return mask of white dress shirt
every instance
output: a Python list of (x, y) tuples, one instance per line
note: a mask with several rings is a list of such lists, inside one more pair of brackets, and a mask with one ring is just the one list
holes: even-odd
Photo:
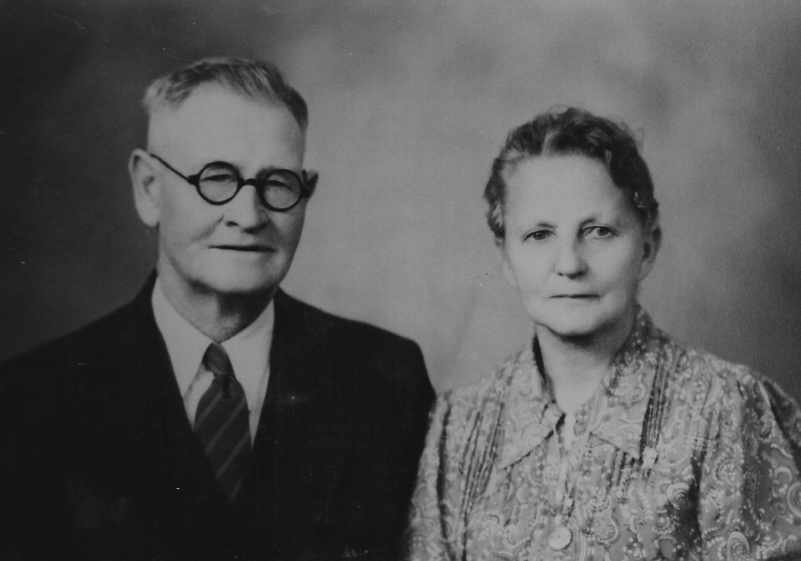
[[(194, 425), (194, 421), (198, 403), (213, 381), (213, 374), (200, 366), (205, 350), (213, 341), (198, 330), (179, 314), (167, 299), (157, 277), (151, 298), (156, 324), (165, 342), (172, 366), (190, 424)], [(257, 319), (233, 337), (221, 343), (229, 357), (236, 378), (243, 387), (248, 407), (251, 441), (255, 438), (259, 418), (266, 394), (269, 377), (269, 357), (274, 321), (274, 307), (271, 301)]]

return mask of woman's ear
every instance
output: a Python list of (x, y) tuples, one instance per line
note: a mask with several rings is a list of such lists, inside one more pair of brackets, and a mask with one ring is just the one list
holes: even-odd
[(504, 239), (496, 239), (496, 246), (498, 249), (501, 260), (501, 266), (503, 275), (509, 285), (514, 288), (518, 288), (518, 283), (505, 248)]
[(653, 267), (657, 255), (661, 246), (662, 232), (659, 223), (656, 222), (645, 230), (643, 237), (643, 253), (639, 277), (639, 281), (645, 279), (648, 275)]
[(159, 224), (160, 209), (161, 187), (152, 159), (146, 151), (138, 148), (133, 151), (130, 157), (128, 166), (136, 209), (139, 216), (143, 223), (150, 227), (155, 227)]

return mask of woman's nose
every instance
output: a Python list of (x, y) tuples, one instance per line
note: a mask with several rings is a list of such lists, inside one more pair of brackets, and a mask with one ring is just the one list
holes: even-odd
[(587, 264), (577, 243), (571, 241), (563, 244), (559, 247), (554, 264), (554, 270), (558, 275), (572, 278), (580, 276), (587, 271)]

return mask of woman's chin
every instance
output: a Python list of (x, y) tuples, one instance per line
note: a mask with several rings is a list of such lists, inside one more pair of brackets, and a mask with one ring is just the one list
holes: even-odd
[(543, 327), (553, 334), (563, 339), (579, 339), (586, 340), (593, 339), (603, 331), (600, 326), (592, 325), (585, 323), (570, 323), (562, 322), (557, 324), (544, 325)]
[(617, 323), (614, 318), (600, 310), (593, 310), (559, 309), (543, 315), (538, 318), (533, 318), (538, 330), (544, 329), (561, 338), (570, 339), (592, 339), (601, 335)]

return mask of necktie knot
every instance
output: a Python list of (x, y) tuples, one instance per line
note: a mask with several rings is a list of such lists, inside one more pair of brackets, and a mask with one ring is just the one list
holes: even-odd
[(207, 348), (202, 360), (203, 365), (213, 374), (215, 378), (234, 376), (233, 369), (229, 358), (226, 352), (222, 346), (216, 343), (211, 343)]
[(201, 442), (219, 483), (230, 501), (236, 497), (247, 470), (251, 444), (246, 396), (240, 383), (236, 379), (228, 355), (219, 344), (213, 343), (208, 346), (202, 361), (203, 367), (214, 375), (213, 381), (198, 403), (194, 423), (195, 431)]

